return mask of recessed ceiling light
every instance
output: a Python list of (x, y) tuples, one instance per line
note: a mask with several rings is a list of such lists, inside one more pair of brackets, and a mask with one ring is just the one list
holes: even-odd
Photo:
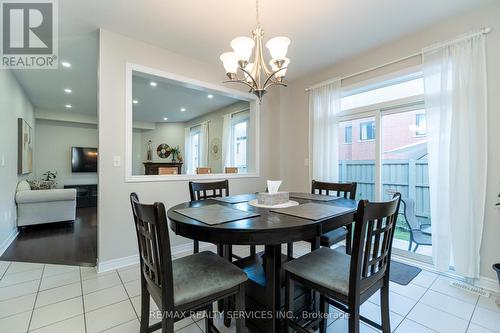
[(138, 100), (135, 100), (134, 98), (133, 103), (134, 104), (138, 104)]
[(69, 109), (73, 108), (72, 107), (72, 105), (70, 104), (66, 104), (65, 107)]
[(186, 108), (181, 108), (180, 110), (181, 112), (185, 112), (186, 110)]
[(155, 87), (157, 86), (157, 83), (153, 81), (151, 81), (150, 84), (150, 86)]
[(212, 94), (207, 95), (208, 98), (211, 99), (214, 97)]
[(72, 90), (68, 88), (65, 88), (64, 91), (66, 93), (72, 93)]
[(71, 63), (64, 61), (60, 63), (62, 64), (61, 65), (66, 68), (71, 68), (72, 64), (71, 66)]
[(163, 120), (166, 121), (169, 119), (166, 117), (164, 117)]

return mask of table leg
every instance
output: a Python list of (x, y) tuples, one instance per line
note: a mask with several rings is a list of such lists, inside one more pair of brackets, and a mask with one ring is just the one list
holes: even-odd
[(281, 332), (282, 324), (282, 320), (278, 318), (278, 314), (281, 309), (281, 249), (281, 245), (265, 245), (266, 263), (266, 280), (270, 291), (268, 300), (273, 312), (272, 327), (272, 332), (275, 333)]
[[(226, 315), (231, 308), (232, 306), (232, 296), (231, 298), (227, 298), (223, 300), (224, 318), (224, 324), (226, 327), (230, 327), (231, 323), (231, 319)], [(224, 258), (230, 262), (232, 262), (232, 246), (228, 245), (223, 245), (223, 254)]]

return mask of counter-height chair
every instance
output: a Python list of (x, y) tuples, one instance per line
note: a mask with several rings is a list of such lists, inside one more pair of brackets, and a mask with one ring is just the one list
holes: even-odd
[(238, 172), (238, 168), (236, 167), (225, 167), (225, 173), (233, 174), (237, 174)]
[(178, 168), (176, 167), (159, 167), (158, 170), (158, 175), (169, 175), (178, 174)]
[[(331, 183), (312, 180), (311, 189), (311, 194), (333, 195), (354, 200), (356, 196), (357, 182), (343, 183)], [(350, 253), (351, 249), (352, 235), (352, 225), (338, 228), (324, 233), (320, 238), (320, 246), (329, 247), (345, 240), (346, 242), (346, 253)], [(288, 255), (291, 259), (293, 256), (293, 248), (292, 244), (288, 244)]]
[[(172, 260), (171, 255), (168, 225), (164, 206), (161, 202), (150, 205), (140, 203), (137, 195), (133, 192), (130, 197), (135, 224), (139, 249), (141, 276), (141, 312), (140, 333), (152, 332), (161, 329), (162, 333), (174, 333), (174, 322), (183, 319), (184, 315), (189, 316), (190, 311), (213, 311), (212, 304), (217, 301), (230, 297), (236, 297), (235, 306), (236, 311), (245, 311), (245, 295), (244, 286), (247, 279), (246, 274), (230, 262), (211, 252), (202, 252), (178, 259)], [(150, 296), (159, 308), (161, 319), (159, 323), (149, 326), (150, 312)], [(245, 323), (244, 316), (239, 316), (236, 320), (236, 332), (241, 333), (245, 332)], [(205, 321), (205, 332), (211, 332), (216, 331), (212, 317), (207, 315)]]
[[(352, 250), (350, 255), (336, 249), (322, 247), (297, 259), (288, 262), (284, 265), (286, 282), (285, 307), (286, 313), (293, 310), (293, 299), (294, 283), (297, 282), (320, 293), (319, 302), (319, 308), (323, 315), (320, 324), (320, 333), (326, 333), (326, 320), (330, 304), (349, 314), (349, 333), (359, 333), (359, 321), (362, 320), (386, 333), (390, 333), (389, 308), (389, 283), (391, 251), (395, 227), (398, 215), (401, 195), (397, 192), (389, 202), (370, 202), (363, 200), (359, 202), (354, 224), (353, 232), (354, 236)], [(379, 290), (381, 297), (381, 325), (361, 316), (360, 311), (360, 306)], [(294, 321), (287, 318), (285, 322), (287, 333), (291, 329), (301, 332), (308, 332), (305, 328), (300, 326)]]
[(196, 168), (196, 173), (199, 174), (210, 174), (212, 173), (212, 169), (208, 167), (200, 167)]
[[(220, 197), (229, 196), (229, 183), (227, 179), (223, 181), (209, 182), (195, 182), (189, 181), (189, 187), (190, 197), (191, 201), (211, 199)], [(194, 239), (193, 250), (194, 254), (199, 252), (199, 241), (195, 240)], [(233, 254), (230, 246), (226, 246), (231, 258), (241, 259), (240, 257)], [(256, 248), (253, 244), (250, 248), (250, 252), (253, 257), (256, 252)], [(223, 244), (218, 244), (218, 253), (222, 255), (222, 248)]]

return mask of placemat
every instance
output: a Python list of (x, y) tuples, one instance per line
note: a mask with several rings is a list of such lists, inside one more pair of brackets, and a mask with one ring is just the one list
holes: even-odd
[(316, 194), (308, 193), (302, 193), (292, 192), (288, 195), (292, 198), (295, 198), (311, 200), (316, 201), (321, 201), (325, 202), (340, 199), (340, 197), (334, 196)]
[(351, 208), (348, 208), (330, 205), (310, 202), (311, 203), (302, 204), (298, 206), (280, 209), (273, 209), (270, 211), (274, 212), (312, 220), (320, 220), (326, 218), (352, 210)]
[(214, 198), (216, 200), (227, 203), (234, 204), (245, 202), (247, 202), (256, 198), (256, 194), (241, 194), (239, 195), (233, 195), (224, 197)]
[(179, 209), (175, 210), (175, 212), (209, 225), (215, 225), (259, 216), (259, 214), (240, 210), (217, 204), (204, 206)]

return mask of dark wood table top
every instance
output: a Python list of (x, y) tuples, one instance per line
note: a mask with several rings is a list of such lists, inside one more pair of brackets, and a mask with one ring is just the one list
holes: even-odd
[[(320, 203), (348, 208), (348, 210), (321, 220), (315, 221), (288, 215), (273, 212), (268, 208), (259, 208), (250, 205), (246, 202), (233, 204), (217, 200), (209, 200), (186, 202), (170, 208), (167, 213), (171, 229), (177, 234), (192, 239), (220, 244), (258, 245), (279, 244), (310, 239), (317, 237), (319, 233), (334, 229), (352, 222), (357, 205), (355, 200), (341, 198), (336, 200)], [(174, 210), (199, 206), (218, 204), (261, 214), (256, 217), (215, 225), (208, 225), (180, 214)], [(292, 198), (300, 204), (311, 202), (310, 200)]]

